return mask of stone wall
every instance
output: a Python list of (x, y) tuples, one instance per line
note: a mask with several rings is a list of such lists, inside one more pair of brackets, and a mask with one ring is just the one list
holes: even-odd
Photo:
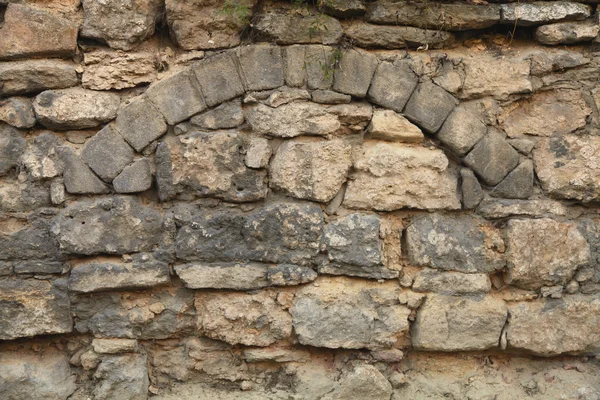
[(261, 399), (600, 399), (600, 256), (600, 59), (596, 2), (430, 2), (327, 0), (313, 3), (246, 0), (0, 0), (0, 227), (0, 400)]

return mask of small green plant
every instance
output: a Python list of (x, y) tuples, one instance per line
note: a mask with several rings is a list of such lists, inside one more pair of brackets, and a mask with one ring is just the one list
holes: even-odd
[(237, 0), (226, 0), (223, 5), (221, 10), (223, 14), (227, 15), (235, 23), (239, 25), (245, 25), (249, 23), (251, 15), (251, 10), (249, 6), (241, 3)]

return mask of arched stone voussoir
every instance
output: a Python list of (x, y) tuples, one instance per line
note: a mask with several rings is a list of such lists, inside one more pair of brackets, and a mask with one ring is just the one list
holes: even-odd
[(151, 102), (146, 95), (142, 95), (118, 111), (114, 126), (123, 137), (136, 151), (141, 152), (146, 146), (166, 133), (167, 129), (167, 125), (162, 115), (156, 107)]

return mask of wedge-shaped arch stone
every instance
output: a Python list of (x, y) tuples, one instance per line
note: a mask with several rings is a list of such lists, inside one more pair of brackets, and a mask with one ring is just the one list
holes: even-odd
[(297, 293), (291, 311), (294, 328), (299, 340), (303, 344), (318, 347), (355, 349), (360, 348), (376, 349), (391, 347), (407, 333), (409, 309), (399, 303), (398, 298), (401, 290), (396, 282), (392, 281), (375, 285), (359, 280), (339, 277), (327, 278), (323, 277), (304, 287)]
[(424, 81), (418, 85), (412, 94), (405, 108), (404, 114), (407, 118), (427, 132), (434, 133), (438, 131), (448, 116), (458, 104), (458, 101), (449, 93), (435, 84), (429, 81)]
[(380, 63), (376, 70), (370, 87), (368, 93), (368, 99), (374, 103), (383, 107), (391, 109), (397, 112), (402, 112), (411, 95), (417, 86), (418, 78), (410, 68), (409, 63), (402, 61), (398, 61), (394, 63), (386, 62)]
[(456, 297), (430, 294), (419, 309), (415, 320), (411, 327), (412, 344), (416, 349), (430, 351), (468, 351), (483, 350), (498, 347), (500, 343), (500, 337), (508, 315), (504, 301), (488, 296)]
[(465, 164), (473, 169), (483, 182), (489, 185), (495, 185), (501, 182), (519, 163), (519, 154), (507, 141), (495, 135), (489, 134), (480, 140), (464, 159)]
[(357, 50), (349, 50), (342, 53), (339, 63), (335, 71), (333, 87), (334, 90), (351, 95), (358, 98), (364, 98), (367, 94), (374, 73), (378, 64), (377, 58), (373, 55), (369, 53)]
[(140, 152), (153, 141), (165, 134), (167, 130), (167, 126), (162, 115), (146, 96), (141, 96), (119, 110), (115, 123), (115, 128), (123, 137), (136, 151)]
[(277, 88), (284, 85), (284, 76), (282, 50), (279, 46), (267, 45), (252, 45), (246, 46), (238, 47), (236, 54), (239, 62), (241, 75), (247, 91), (257, 91)]
[(109, 124), (87, 141), (81, 153), (83, 159), (98, 176), (107, 182), (111, 181), (134, 159), (134, 151), (116, 130), (112, 124)]
[(194, 65), (192, 67), (200, 86), (203, 95), (207, 105), (211, 107), (244, 94), (244, 87), (231, 53), (225, 52), (200, 61)]

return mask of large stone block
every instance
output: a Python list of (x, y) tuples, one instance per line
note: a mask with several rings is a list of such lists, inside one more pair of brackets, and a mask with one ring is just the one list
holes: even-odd
[(77, 387), (76, 381), (77, 376), (71, 372), (68, 355), (56, 350), (46, 350), (42, 352), (32, 351), (15, 351), (5, 350), (0, 353), (0, 393), (0, 398), (14, 400), (40, 399), (57, 400), (67, 400), (75, 391)]
[(325, 244), (329, 261), (319, 267), (319, 272), (327, 274), (357, 276), (377, 279), (398, 277), (398, 273), (383, 267), (383, 242), (380, 237), (380, 221), (378, 215), (366, 215), (355, 213), (329, 222), (325, 228)]
[(550, 196), (563, 199), (573, 199), (588, 202), (600, 199), (600, 177), (598, 173), (600, 166), (595, 155), (600, 149), (600, 138), (595, 136), (564, 135), (541, 139), (533, 152), (534, 161), (536, 174), (541, 183), (542, 189)]
[(404, 114), (407, 118), (427, 132), (432, 133), (437, 132), (458, 103), (458, 101), (449, 93), (435, 84), (429, 81), (424, 81), (417, 86), (405, 107)]
[(60, 254), (58, 244), (50, 233), (50, 229), (48, 221), (41, 218), (31, 217), (25, 225), (24, 221), (8, 219), (0, 230), (0, 260), (45, 260), (43, 259), (55, 260), (59, 258)]
[(458, 183), (457, 174), (448, 167), (448, 160), (442, 151), (419, 147), (412, 147), (397, 143), (391, 143), (368, 141), (356, 153), (356, 158), (354, 164), (355, 171), (354, 179), (349, 181), (345, 196), (344, 203), (348, 208), (369, 209), (388, 211), (404, 208), (431, 209), (459, 209), (460, 205), (457, 190)]
[(194, 64), (192, 68), (199, 83), (203, 95), (207, 105), (211, 107), (215, 106), (223, 102), (234, 98), (240, 96), (244, 93), (244, 87), (233, 59), (231, 53), (223, 53), (211, 57)]
[(511, 317), (508, 326), (507, 335), (508, 345), (514, 348), (528, 351), (541, 356), (553, 356), (564, 353), (571, 354), (598, 354), (600, 350), (600, 297), (594, 296), (573, 295), (559, 299), (540, 299), (532, 302), (516, 303), (509, 307)]
[(355, 97), (362, 98), (366, 96), (371, 83), (372, 78), (378, 65), (377, 57), (369, 53), (356, 50), (349, 50), (342, 53), (335, 74), (333, 86), (334, 90), (351, 95)]
[(506, 108), (499, 118), (499, 122), (510, 137), (518, 137), (524, 134), (540, 136), (565, 135), (585, 126), (587, 117), (591, 114), (592, 110), (586, 103), (580, 90), (561, 89), (552, 91), (542, 92), (522, 101), (517, 102)]
[(256, 263), (245, 264), (241, 263), (189, 263), (174, 266), (176, 272), (186, 286), (192, 289), (219, 289), (250, 290), (259, 289), (270, 285), (267, 278), (268, 265)]
[(149, 144), (163, 135), (167, 130), (167, 126), (161, 114), (146, 96), (141, 96), (119, 110), (117, 116), (114, 127), (123, 137), (136, 151), (140, 152)]
[(241, 68), (240, 72), (247, 91), (257, 91), (277, 88), (284, 85), (284, 76), (282, 52), (280, 46), (264, 45), (254, 45), (250, 46), (245, 46), (237, 48), (237, 57)]
[(483, 5), (464, 3), (452, 3), (448, 4), (440, 3), (432, 3), (428, 4), (400, 2), (392, 3), (383, 2), (375, 4), (369, 11), (366, 18), (368, 22), (379, 24), (416, 26), (422, 28), (442, 29), (453, 31), (458, 31), (488, 28), (500, 21), (500, 6), (487, 4)]
[(466, 107), (458, 106), (448, 117), (437, 134), (437, 138), (446, 146), (460, 156), (463, 156), (470, 151), (487, 132), (487, 127), (480, 116), (476, 114)]
[(72, 309), (75, 317), (75, 330), (82, 333), (91, 333), (94, 337), (105, 338), (162, 339), (190, 334), (194, 327), (194, 314), (193, 293), (185, 288), (167, 287), (144, 291), (95, 293), (88, 295), (73, 295)]
[(48, 281), (40, 280), (8, 279), (0, 279), (0, 304), (4, 305), (0, 309), (0, 340), (7, 340), (44, 334), (52, 334), (67, 333), (72, 331), (72, 323), (69, 300), (65, 280)]
[(391, 109), (397, 112), (402, 112), (418, 83), (418, 79), (407, 63), (403, 62), (397, 62), (393, 64), (389, 62), (381, 62), (377, 68), (368, 92), (368, 99), (374, 103), (380, 106)]
[(165, 118), (168, 124), (174, 125), (206, 109), (206, 105), (202, 96), (196, 80), (191, 71), (186, 70), (164, 79), (150, 86), (146, 92), (148, 97)]
[(519, 153), (509, 144), (503, 139), (495, 135), (490, 134), (481, 139), (464, 159), (465, 164), (473, 169), (474, 171), (483, 182), (489, 185), (495, 185), (501, 182), (519, 163)]
[(125, 89), (152, 82), (156, 79), (157, 72), (155, 64), (155, 56), (150, 52), (123, 52), (111, 50), (103, 48), (85, 52), (83, 61), (84, 67), (84, 71), (82, 77), (82, 87), (89, 89), (98, 90)]
[(177, 258), (188, 261), (224, 261), (247, 260), (272, 263), (314, 264), (321, 245), (323, 225), (323, 215), (319, 206), (311, 204), (279, 203), (256, 209), (248, 214), (232, 211), (204, 211), (195, 213), (188, 223), (178, 231), (176, 242)]
[(59, 60), (29, 60), (25, 61), (4, 62), (0, 63), (0, 96), (7, 96), (21, 94), (33, 93), (48, 89), (57, 89), (71, 87), (78, 84), (77, 74), (75, 70), (75, 65), (71, 62)]
[(338, 139), (329, 141), (315, 141), (293, 140), (287, 141), (279, 147), (270, 166), (270, 186), (275, 189), (284, 191), (294, 197), (322, 202), (328, 202), (334, 197), (345, 181), (352, 163), (351, 158), (351, 146), (347, 143)]
[(99, 177), (108, 182), (112, 181), (127, 165), (131, 163), (134, 157), (134, 151), (125, 141), (119, 133), (115, 129), (113, 125), (107, 125), (95, 135), (90, 138), (86, 143), (81, 152), (81, 157)]
[(578, 268), (588, 264), (591, 256), (588, 243), (575, 224), (569, 223), (561, 223), (547, 218), (526, 220), (514, 219), (509, 221), (506, 233), (507, 243), (507, 262), (508, 270), (506, 278), (509, 283), (525, 289), (539, 289), (543, 286), (564, 285), (571, 279)]
[(114, 399), (133, 400), (144, 400), (148, 398), (148, 393), (149, 381), (147, 367), (148, 362), (146, 354), (126, 354), (128, 355), (110, 356), (103, 357), (94, 374), (95, 383), (93, 391), (94, 399), (99, 400), (110, 400)]
[(80, 157), (69, 148), (65, 148), (60, 151), (61, 158), (64, 163), (64, 172), (63, 176), (64, 180), (64, 184), (68, 193), (77, 194), (100, 194), (109, 192), (108, 186), (99, 178), (91, 170)]
[(296, 293), (293, 305), (290, 310), (293, 320), (294, 329), (301, 344), (318, 347), (355, 349), (360, 348), (374, 349), (391, 347), (408, 332), (408, 317), (410, 310), (399, 303), (398, 298), (401, 290), (396, 282), (391, 281), (375, 285), (365, 281), (343, 278), (320, 278), (312, 284), (306, 286)]
[(10, 3), (4, 15), (4, 22), (0, 30), (0, 60), (42, 56), (63, 56), (67, 57), (73, 54), (77, 46), (77, 40), (78, 26), (70, 21), (55, 15), (45, 10), (27, 5)]
[(168, 264), (154, 259), (150, 256), (146, 254), (135, 254), (133, 262), (125, 263), (119, 260), (109, 261), (94, 261), (88, 262), (78, 265), (71, 269), (71, 273), (69, 279), (69, 289), (74, 292), (79, 293), (85, 293), (123, 289), (133, 289), (146, 288), (168, 283), (170, 282), (169, 268)]
[(411, 264), (445, 270), (453, 270), (467, 273), (484, 272), (491, 272), (504, 266), (504, 243), (499, 231), (484, 220), (476, 217), (466, 216), (455, 216), (436, 214), (430, 214), (416, 219), (406, 230), (406, 245), (409, 259)]
[(162, 8), (162, 1), (158, 0), (108, 0), (104, 1), (82, 0), (82, 4), (84, 12), (84, 21), (80, 31), (81, 37), (96, 39), (106, 43), (112, 48), (124, 50), (132, 50), (135, 46), (149, 37), (154, 33), (156, 23), (159, 21)]
[(253, 25), (253, 33), (260, 39), (264, 41), (274, 42), (280, 45), (317, 43), (328, 44), (334, 44), (339, 42), (343, 35), (343, 31), (340, 23), (335, 19), (325, 15), (315, 16), (306, 16), (289, 13), (284, 14), (267, 14), (261, 15), (260, 19)]
[(440, 295), (428, 295), (424, 303), (419, 309), (415, 320), (411, 327), (412, 344), (416, 349), (430, 351), (466, 351), (485, 350), (499, 346), (501, 333), (507, 318), (507, 308), (503, 301), (490, 296), (470, 297), (455, 297)]
[(19, 160), (25, 150), (26, 142), (24, 134), (19, 130), (14, 128), (9, 125), (0, 122), (0, 176), (6, 175), (18, 166)]
[(267, 189), (265, 181), (266, 174), (265, 170), (255, 170), (247, 168), (244, 162), (244, 155), (239, 151), (245, 147), (242, 137), (235, 132), (222, 131), (213, 133), (197, 132), (176, 137), (169, 137), (159, 145), (156, 155), (157, 165), (157, 181), (160, 200), (164, 201), (174, 198), (181, 193), (204, 197), (215, 197), (235, 202), (254, 201), (265, 197)]
[(151, 205), (142, 205), (139, 199), (122, 196), (116, 196), (97, 199), (83, 199), (65, 208), (53, 221), (52, 232), (58, 240), (62, 251), (67, 254), (93, 255), (98, 254), (120, 254), (143, 251), (151, 251), (158, 242), (163, 229), (162, 224), (162, 217), (159, 211)]
[(516, 24), (519, 26), (532, 26), (567, 20), (582, 20), (588, 18), (591, 14), (591, 6), (574, 2), (545, 2), (544, 1), (521, 4), (517, 3), (501, 4), (501, 23), (508, 24)]
[(264, 290), (256, 293), (230, 293), (222, 292), (214, 293), (196, 292), (195, 306), (198, 314), (197, 327), (200, 333), (213, 339), (217, 339), (233, 345), (242, 344), (248, 346), (267, 346), (281, 340), (289, 338), (292, 331), (292, 318), (277, 301), (277, 292)]
[(424, 29), (408, 26), (393, 26), (376, 25), (358, 22), (351, 25), (345, 30), (345, 34), (351, 39), (356, 46), (368, 49), (376, 48), (393, 49), (403, 49), (410, 48), (415, 49), (423, 46), (427, 46), (431, 49), (444, 48), (452, 45), (455, 41), (455, 37), (452, 33), (440, 30)]

